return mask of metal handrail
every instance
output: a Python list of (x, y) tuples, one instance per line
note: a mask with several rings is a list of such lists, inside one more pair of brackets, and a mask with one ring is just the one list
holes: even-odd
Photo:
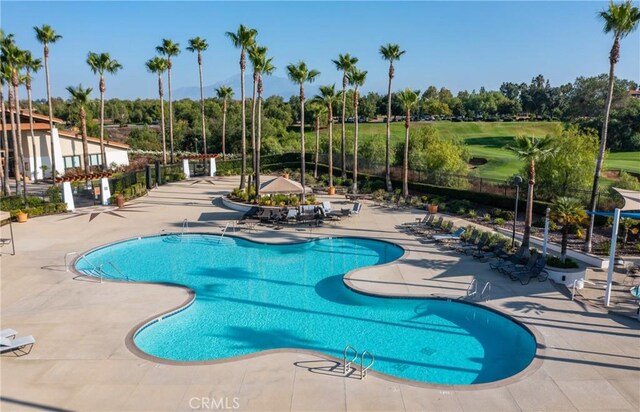
[[(346, 345), (344, 349), (343, 356), (343, 375), (346, 375), (348, 370), (350, 370), (350, 369), (352, 362), (356, 361), (358, 356), (358, 352), (354, 347), (350, 345)], [(349, 350), (350, 348), (354, 353), (354, 357), (350, 360), (347, 363), (347, 354)]]
[(83, 259), (89, 263), (94, 271), (97, 271), (100, 277), (100, 283), (102, 283), (104, 271), (103, 270), (103, 265), (97, 266), (89, 260), (86, 256), (87, 255), (82, 255), (76, 260), (79, 261)]
[(110, 261), (110, 262), (107, 263), (111, 266), (117, 271), (119, 275), (123, 277), (127, 280), (129, 280), (128, 276), (123, 273), (114, 263)]
[[(360, 365), (361, 367), (361, 373), (360, 377), (361, 381), (366, 375), (368, 369), (369, 370), (373, 365), (375, 361), (375, 356), (374, 358), (373, 354), (366, 350), (362, 352)], [(371, 358), (371, 362), (367, 365), (369, 366), (364, 367), (364, 361), (365, 355), (370, 355), (368, 356)]]
[(69, 256), (76, 255), (79, 253), (77, 252), (73, 251), (75, 252), (70, 252), (64, 255), (65, 271), (68, 272), (69, 272), (69, 268), (68, 261)]
[(469, 284), (466, 291), (467, 297), (471, 297), (476, 295), (477, 293), (477, 280), (474, 278), (473, 277)]
[(186, 230), (187, 234), (189, 230), (188, 219), (185, 218), (182, 222), (181, 239), (182, 242), (182, 238), (185, 233)]
[[(490, 298), (490, 294), (492, 286), (490, 282), (486, 282), (481, 292), (481, 300), (488, 301)], [(486, 296), (485, 294), (486, 291)]]
[(220, 243), (222, 240), (224, 236), (229, 225), (229, 223), (228, 221), (224, 228), (222, 232), (221, 236), (218, 243)]

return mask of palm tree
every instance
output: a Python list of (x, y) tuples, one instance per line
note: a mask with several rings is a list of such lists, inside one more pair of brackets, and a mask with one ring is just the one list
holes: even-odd
[(408, 163), (409, 153), (410, 131), (410, 118), (412, 109), (419, 103), (419, 94), (408, 88), (396, 94), (405, 112), (405, 138), (403, 164), (403, 196), (407, 197), (409, 195), (408, 184)]
[(558, 197), (552, 206), (550, 216), (553, 220), (562, 225), (561, 257), (561, 261), (564, 262), (566, 258), (569, 227), (573, 225), (577, 225), (581, 223), (586, 219), (587, 215), (580, 201), (576, 199), (568, 197)]
[(167, 57), (168, 86), (169, 120), (170, 149), (170, 155), (171, 163), (175, 163), (174, 150), (173, 127), (172, 93), (171, 80), (171, 75), (172, 63), (171, 58), (178, 55), (181, 51), (178, 44), (169, 39), (163, 39), (162, 45), (156, 47), (156, 51), (162, 55)]
[(167, 60), (163, 59), (159, 57), (154, 57), (145, 63), (148, 71), (152, 73), (156, 73), (158, 76), (158, 88), (160, 103), (161, 131), (162, 138), (163, 156), (163, 165), (167, 165), (166, 142), (165, 119), (164, 103), (163, 92), (162, 75), (167, 69)]
[(25, 85), (28, 97), (29, 117), (30, 133), (31, 135), (32, 145), (34, 182), (37, 182), (37, 167), (36, 144), (36, 138), (34, 130), (32, 98), (32, 93), (31, 72), (36, 73), (42, 68), (42, 63), (41, 59), (34, 59), (30, 51), (26, 51), (24, 65), (25, 63), (26, 74), (25, 78), (26, 80)]
[[(620, 4), (615, 4), (611, 0), (608, 10), (602, 11), (597, 15), (604, 21), (603, 33), (614, 33), (614, 41), (610, 51), (609, 60), (610, 66), (608, 84), (608, 92), (604, 112), (604, 118), (601, 135), (600, 147), (595, 169), (592, 190), (589, 207), (590, 212), (595, 212), (600, 174), (605, 154), (609, 120), (612, 101), (614, 84), (615, 78), (614, 74), (615, 66), (618, 63), (620, 54), (620, 40), (636, 30), (640, 21), (640, 11), (638, 7), (634, 7), (631, 0), (627, 0)], [(585, 248), (587, 252), (591, 252), (592, 242), (592, 235), (594, 224), (595, 215), (591, 214), (590, 223), (585, 239)]]
[(62, 39), (62, 36), (56, 33), (51, 26), (44, 24), (40, 27), (33, 27), (38, 41), (43, 44), (44, 52), (44, 61), (46, 84), (48, 104), (48, 112), (51, 137), (50, 146), (51, 168), (51, 175), (54, 182), (57, 175), (56, 157), (54, 154), (53, 129), (54, 128), (53, 121), (53, 111), (51, 93), (48, 60), (49, 62), (49, 44), (53, 44)]
[(246, 67), (246, 50), (255, 43), (255, 38), (257, 35), (257, 30), (245, 27), (244, 25), (240, 25), (236, 32), (227, 32), (226, 35), (232, 42), (235, 47), (241, 50), (240, 56), (241, 84), (241, 140), (242, 159), (241, 170), (240, 190), (245, 188), (246, 165), (246, 118), (245, 95), (244, 75)]
[(222, 149), (223, 159), (226, 159), (225, 143), (226, 127), (226, 120), (228, 99), (233, 98), (233, 88), (226, 86), (221, 86), (216, 89), (216, 93), (217, 97), (223, 101), (223, 108), (222, 131)]
[(307, 82), (312, 83), (320, 73), (319, 71), (308, 68), (305, 62), (301, 61), (297, 64), (289, 64), (287, 67), (287, 72), (288, 76), (292, 82), (299, 84), (300, 92), (300, 116), (301, 148), (301, 183), (303, 187), (301, 198), (301, 203), (304, 203), (305, 195), (304, 191), (305, 181), (305, 144), (304, 121), (304, 104), (305, 100), (304, 87), (304, 83)]
[[(8, 136), (5, 112), (4, 89), (5, 84), (9, 82), (10, 76), (8, 69), (8, 67), (2, 59), (0, 62), (0, 101), (2, 116), (1, 115), (2, 133), (3, 160), (2, 171), (2, 177), (3, 193), (6, 197), (11, 195), (11, 191), (9, 183), (9, 165), (8, 161), (9, 153)], [(10, 36), (6, 36), (0, 31), (1, 36), (0, 41), (4, 41)]]
[(203, 77), (202, 52), (208, 49), (208, 45), (206, 40), (199, 37), (194, 37), (196, 38), (189, 39), (189, 45), (186, 49), (191, 52), (196, 52), (199, 71), (200, 96), (201, 102), (202, 133), (203, 145), (203, 153), (207, 154), (206, 132), (205, 115), (204, 93), (203, 90)]
[(338, 59), (332, 61), (335, 65), (337, 70), (343, 72), (342, 85), (342, 101), (341, 132), (342, 169), (342, 177), (346, 179), (346, 128), (345, 124), (346, 106), (347, 73), (353, 69), (358, 61), (358, 58), (354, 57), (347, 53), (348, 54), (339, 54)]
[(117, 60), (111, 58), (108, 53), (96, 54), (98, 53), (89, 52), (87, 59), (87, 63), (94, 74), (99, 74), (100, 106), (100, 146), (102, 169), (106, 171), (107, 167), (106, 152), (104, 146), (104, 94), (106, 90), (104, 76), (105, 73), (114, 74), (123, 67)]
[(534, 190), (536, 170), (535, 168), (536, 162), (540, 161), (554, 153), (551, 141), (548, 137), (540, 139), (528, 136), (520, 136), (515, 139), (514, 145), (509, 145), (505, 148), (515, 153), (520, 159), (525, 160), (528, 166), (528, 183), (527, 200), (525, 218), (525, 224), (521, 248), (528, 249), (530, 242), (530, 236), (532, 220), (532, 213), (534, 197)]
[(314, 178), (317, 179), (318, 177), (319, 147), (320, 137), (320, 125), (321, 119), (327, 112), (327, 108), (320, 102), (314, 100), (309, 108), (313, 114), (315, 122), (315, 132), (316, 136), (315, 143), (314, 171)]
[(333, 187), (333, 120), (333, 105), (337, 103), (339, 97), (336, 93), (335, 88), (335, 84), (331, 85), (319, 86), (320, 94), (316, 95), (314, 99), (324, 104), (327, 108), (328, 128), (328, 157), (329, 179), (329, 187)]
[(261, 148), (262, 124), (262, 107), (263, 85), (263, 75), (270, 75), (275, 71), (275, 67), (272, 63), (272, 58), (267, 59), (265, 54), (263, 59), (259, 64), (258, 91), (258, 113), (257, 120), (258, 124), (257, 139), (256, 162), (255, 163), (256, 177), (255, 181), (256, 189), (256, 196), (259, 196), (260, 182)]
[[(253, 173), (256, 174), (256, 116), (257, 102), (256, 98), (259, 75), (259, 66), (266, 56), (267, 48), (254, 44), (248, 49), (249, 59), (253, 66), (253, 89), (252, 102), (251, 125), (251, 138), (252, 160), (252, 165)], [(251, 175), (249, 178), (249, 185), (251, 188)]]
[(391, 92), (392, 80), (394, 76), (394, 69), (393, 62), (400, 59), (400, 58), (406, 51), (401, 50), (399, 45), (390, 43), (385, 46), (380, 46), (379, 52), (384, 60), (389, 61), (388, 84), (387, 107), (386, 136), (386, 148), (385, 163), (386, 167), (385, 172), (386, 188), (389, 192), (393, 190), (391, 181), (390, 168), (390, 143), (391, 133), (390, 129), (391, 113)]
[(358, 153), (359, 120), (358, 117), (359, 95), (359, 89), (364, 83), (366, 79), (367, 71), (361, 71), (354, 67), (347, 75), (349, 84), (354, 87), (354, 99), (353, 103), (354, 107), (355, 129), (354, 140), (353, 169), (353, 194), (357, 193)]
[(82, 85), (75, 87), (70, 86), (65, 89), (71, 94), (71, 105), (76, 108), (79, 112), (81, 126), (81, 130), (83, 151), (83, 158), (85, 173), (90, 174), (90, 168), (88, 147), (86, 113), (85, 107), (90, 103), (90, 93), (92, 92), (92, 88), (83, 88)]

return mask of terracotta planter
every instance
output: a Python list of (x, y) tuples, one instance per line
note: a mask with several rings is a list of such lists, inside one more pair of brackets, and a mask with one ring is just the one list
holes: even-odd
[(124, 195), (119, 194), (117, 195), (116, 196), (116, 203), (118, 208), (123, 208), (124, 206), (125, 200), (123, 196)]
[(438, 211), (438, 205), (436, 204), (430, 204), (428, 207), (428, 209), (429, 213), (434, 214), (436, 214)]
[(336, 188), (334, 186), (330, 186), (329, 188), (328, 186), (328, 195), (335, 195), (336, 193)]
[(289, 179), (289, 174), (290, 173), (286, 172), (284, 174), (283, 172), (283, 176), (285, 179)]
[(23, 212), (21, 212), (16, 215), (17, 221), (19, 223), (23, 223), (27, 222), (28, 218), (28, 214)]

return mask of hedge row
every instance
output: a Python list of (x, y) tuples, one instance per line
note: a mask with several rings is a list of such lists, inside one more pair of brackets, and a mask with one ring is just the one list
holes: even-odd
[(24, 212), (28, 214), (28, 217), (36, 217), (38, 216), (54, 214), (66, 212), (67, 208), (66, 203), (44, 203), (43, 205), (16, 209), (10, 210), (10, 216), (14, 217), (20, 212)]

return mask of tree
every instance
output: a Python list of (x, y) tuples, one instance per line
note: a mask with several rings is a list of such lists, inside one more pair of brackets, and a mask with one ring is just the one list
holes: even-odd
[(173, 114), (172, 95), (171, 78), (172, 62), (171, 58), (178, 55), (181, 51), (178, 44), (169, 39), (163, 39), (161, 45), (156, 47), (156, 51), (162, 55), (167, 57), (168, 87), (169, 120), (170, 151), (170, 157), (171, 163), (175, 163), (174, 150), (174, 131)]
[(410, 126), (411, 110), (416, 107), (419, 101), (419, 94), (408, 88), (403, 91), (397, 93), (399, 99), (405, 111), (405, 138), (403, 164), (403, 196), (409, 196), (408, 181), (409, 159)]
[(149, 127), (145, 125), (145, 126), (141, 128), (134, 128), (127, 138), (127, 144), (129, 144), (132, 149), (158, 151), (163, 149), (161, 144), (158, 139), (158, 134), (154, 130)]
[(393, 190), (391, 181), (390, 166), (390, 153), (391, 131), (390, 127), (391, 117), (391, 92), (392, 82), (394, 75), (394, 69), (393, 62), (400, 59), (400, 57), (406, 52), (397, 44), (392, 44), (390, 43), (380, 47), (379, 52), (383, 59), (389, 62), (388, 79), (387, 109), (386, 130), (386, 145), (385, 168), (385, 174), (386, 188), (389, 193)]
[(233, 88), (226, 86), (221, 86), (216, 89), (216, 96), (223, 101), (222, 120), (222, 136), (221, 140), (223, 159), (226, 159), (225, 136), (226, 132), (226, 123), (228, 99), (233, 98)]
[(248, 28), (243, 25), (240, 25), (236, 32), (227, 32), (226, 35), (232, 42), (235, 48), (239, 48), (241, 51), (240, 56), (241, 84), (241, 125), (242, 129), (241, 138), (242, 157), (240, 189), (245, 189), (246, 164), (246, 117), (245, 94), (245, 88), (244, 75), (246, 67), (246, 50), (255, 43), (255, 38), (258, 32), (254, 29)]
[(530, 242), (530, 236), (532, 220), (534, 195), (534, 188), (536, 176), (536, 162), (540, 161), (553, 154), (553, 150), (550, 138), (544, 138), (540, 139), (528, 136), (520, 136), (515, 139), (514, 144), (506, 146), (507, 149), (515, 153), (521, 159), (525, 161), (528, 167), (528, 182), (527, 199), (525, 217), (525, 225), (521, 247), (528, 249)]
[(561, 251), (561, 261), (564, 262), (566, 258), (567, 251), (569, 227), (573, 225), (577, 225), (582, 223), (586, 220), (587, 215), (580, 201), (576, 199), (568, 197), (558, 197), (555, 201), (551, 209), (550, 218), (562, 225), (561, 234), (562, 232)]
[[(8, 159), (9, 151), (7, 127), (5, 112), (4, 87), (10, 78), (10, 73), (8, 73), (8, 66), (5, 65), (4, 61), (0, 60), (0, 101), (2, 116), (1, 115), (2, 133), (2, 144), (3, 156), (2, 175), (3, 193), (6, 197), (11, 195), (11, 191), (9, 183), (9, 163)], [(0, 42), (7, 38), (3, 36)]]
[[(252, 160), (252, 168), (255, 175), (256, 173), (256, 160), (257, 156), (256, 147), (256, 129), (257, 91), (259, 75), (259, 69), (262, 62), (266, 57), (267, 48), (254, 44), (248, 49), (249, 59), (252, 63), (254, 69), (253, 72), (253, 93), (252, 98), (251, 121), (251, 138)], [(251, 182), (251, 176), (248, 181)], [(251, 186), (250, 182), (249, 186)]]
[(315, 146), (314, 169), (314, 178), (317, 179), (318, 177), (319, 147), (320, 145), (320, 134), (321, 118), (327, 113), (327, 109), (324, 105), (319, 102), (314, 100), (308, 109), (313, 113), (315, 124)]
[(166, 60), (159, 57), (154, 57), (146, 62), (145, 64), (149, 72), (154, 73), (158, 75), (158, 89), (160, 104), (161, 131), (162, 139), (163, 165), (167, 165), (166, 140), (165, 115), (164, 106), (162, 75), (167, 69), (168, 65)]
[(339, 54), (338, 59), (332, 61), (338, 71), (342, 71), (343, 75), (342, 82), (342, 98), (341, 121), (341, 134), (342, 172), (342, 177), (347, 178), (346, 165), (346, 127), (345, 123), (346, 101), (347, 96), (346, 92), (347, 84), (347, 73), (353, 69), (358, 61), (358, 58), (354, 57), (347, 53), (348, 54)]
[(353, 98), (355, 126), (354, 141), (353, 166), (353, 193), (357, 194), (358, 187), (357, 189), (358, 157), (358, 146), (359, 124), (358, 108), (359, 100), (359, 87), (363, 86), (368, 72), (359, 70), (354, 66), (347, 75), (349, 84), (354, 87), (354, 98)]
[(80, 118), (83, 150), (83, 161), (86, 175), (90, 173), (90, 168), (88, 148), (86, 112), (85, 107), (90, 104), (90, 93), (92, 92), (92, 88), (83, 88), (82, 85), (75, 87), (70, 86), (65, 89), (71, 94), (71, 106), (78, 110)]
[(257, 136), (257, 143), (255, 162), (255, 176), (256, 196), (259, 196), (260, 186), (260, 172), (261, 162), (262, 140), (262, 98), (264, 90), (263, 85), (263, 75), (271, 75), (276, 69), (272, 62), (273, 58), (266, 58), (266, 51), (255, 63), (258, 73), (258, 108), (257, 121), (258, 125)]
[[(640, 9), (634, 7), (631, 0), (627, 0), (617, 5), (611, 1), (608, 10), (600, 12), (599, 16), (604, 22), (604, 33), (614, 33), (614, 41), (610, 52), (609, 59), (610, 66), (609, 73), (609, 80), (607, 97), (605, 105), (600, 147), (595, 169), (591, 197), (589, 207), (590, 212), (595, 212), (600, 174), (605, 155), (608, 127), (613, 91), (615, 65), (618, 63), (620, 54), (620, 40), (630, 34), (637, 28), (640, 21)], [(587, 252), (591, 252), (592, 241), (592, 237), (595, 215), (591, 214), (590, 223), (585, 239), (585, 248)]]
[[(305, 182), (305, 144), (304, 121), (304, 104), (305, 100), (304, 87), (304, 83), (307, 82), (311, 83), (315, 81), (320, 72), (316, 70), (308, 68), (305, 62), (301, 61), (297, 64), (290, 64), (286, 67), (288, 76), (291, 81), (299, 85), (300, 95), (300, 122), (301, 144), (301, 184), (304, 190)], [(301, 203), (304, 203), (305, 194), (303, 189), (301, 197)]]
[(333, 107), (338, 101), (339, 96), (335, 90), (335, 84), (320, 86), (320, 94), (315, 96), (315, 100), (323, 103), (327, 108), (328, 130), (328, 149), (329, 187), (333, 187)]
[(205, 113), (204, 97), (203, 86), (203, 75), (202, 52), (208, 49), (208, 45), (206, 40), (199, 37), (194, 37), (196, 38), (189, 39), (189, 45), (186, 49), (191, 52), (197, 52), (197, 60), (199, 72), (200, 97), (201, 103), (201, 113), (202, 129), (203, 151), (204, 154), (207, 154), (206, 128)]
[(87, 63), (94, 74), (99, 74), (100, 107), (100, 147), (102, 167), (103, 170), (107, 170), (108, 164), (107, 166), (106, 154), (104, 146), (104, 94), (106, 90), (104, 75), (105, 73), (114, 74), (123, 67), (117, 60), (111, 58), (108, 53), (96, 54), (98, 53), (89, 52), (87, 59)]
[(42, 68), (42, 63), (41, 59), (34, 59), (30, 51), (25, 51), (24, 62), (26, 71), (25, 82), (25, 86), (27, 91), (29, 114), (29, 122), (32, 146), (33, 164), (33, 169), (34, 183), (37, 183), (37, 168), (36, 143), (36, 138), (34, 130), (33, 113), (31, 72), (36, 73)]
[(56, 33), (51, 26), (44, 24), (40, 27), (33, 27), (36, 33), (37, 40), (43, 45), (44, 51), (44, 61), (46, 84), (48, 104), (48, 112), (51, 137), (50, 145), (51, 171), (51, 175), (54, 182), (58, 172), (57, 173), (56, 157), (54, 153), (53, 131), (54, 127), (53, 122), (53, 110), (50, 85), (49, 68), (48, 62), (49, 56), (49, 44), (53, 44), (62, 39), (62, 36)]

